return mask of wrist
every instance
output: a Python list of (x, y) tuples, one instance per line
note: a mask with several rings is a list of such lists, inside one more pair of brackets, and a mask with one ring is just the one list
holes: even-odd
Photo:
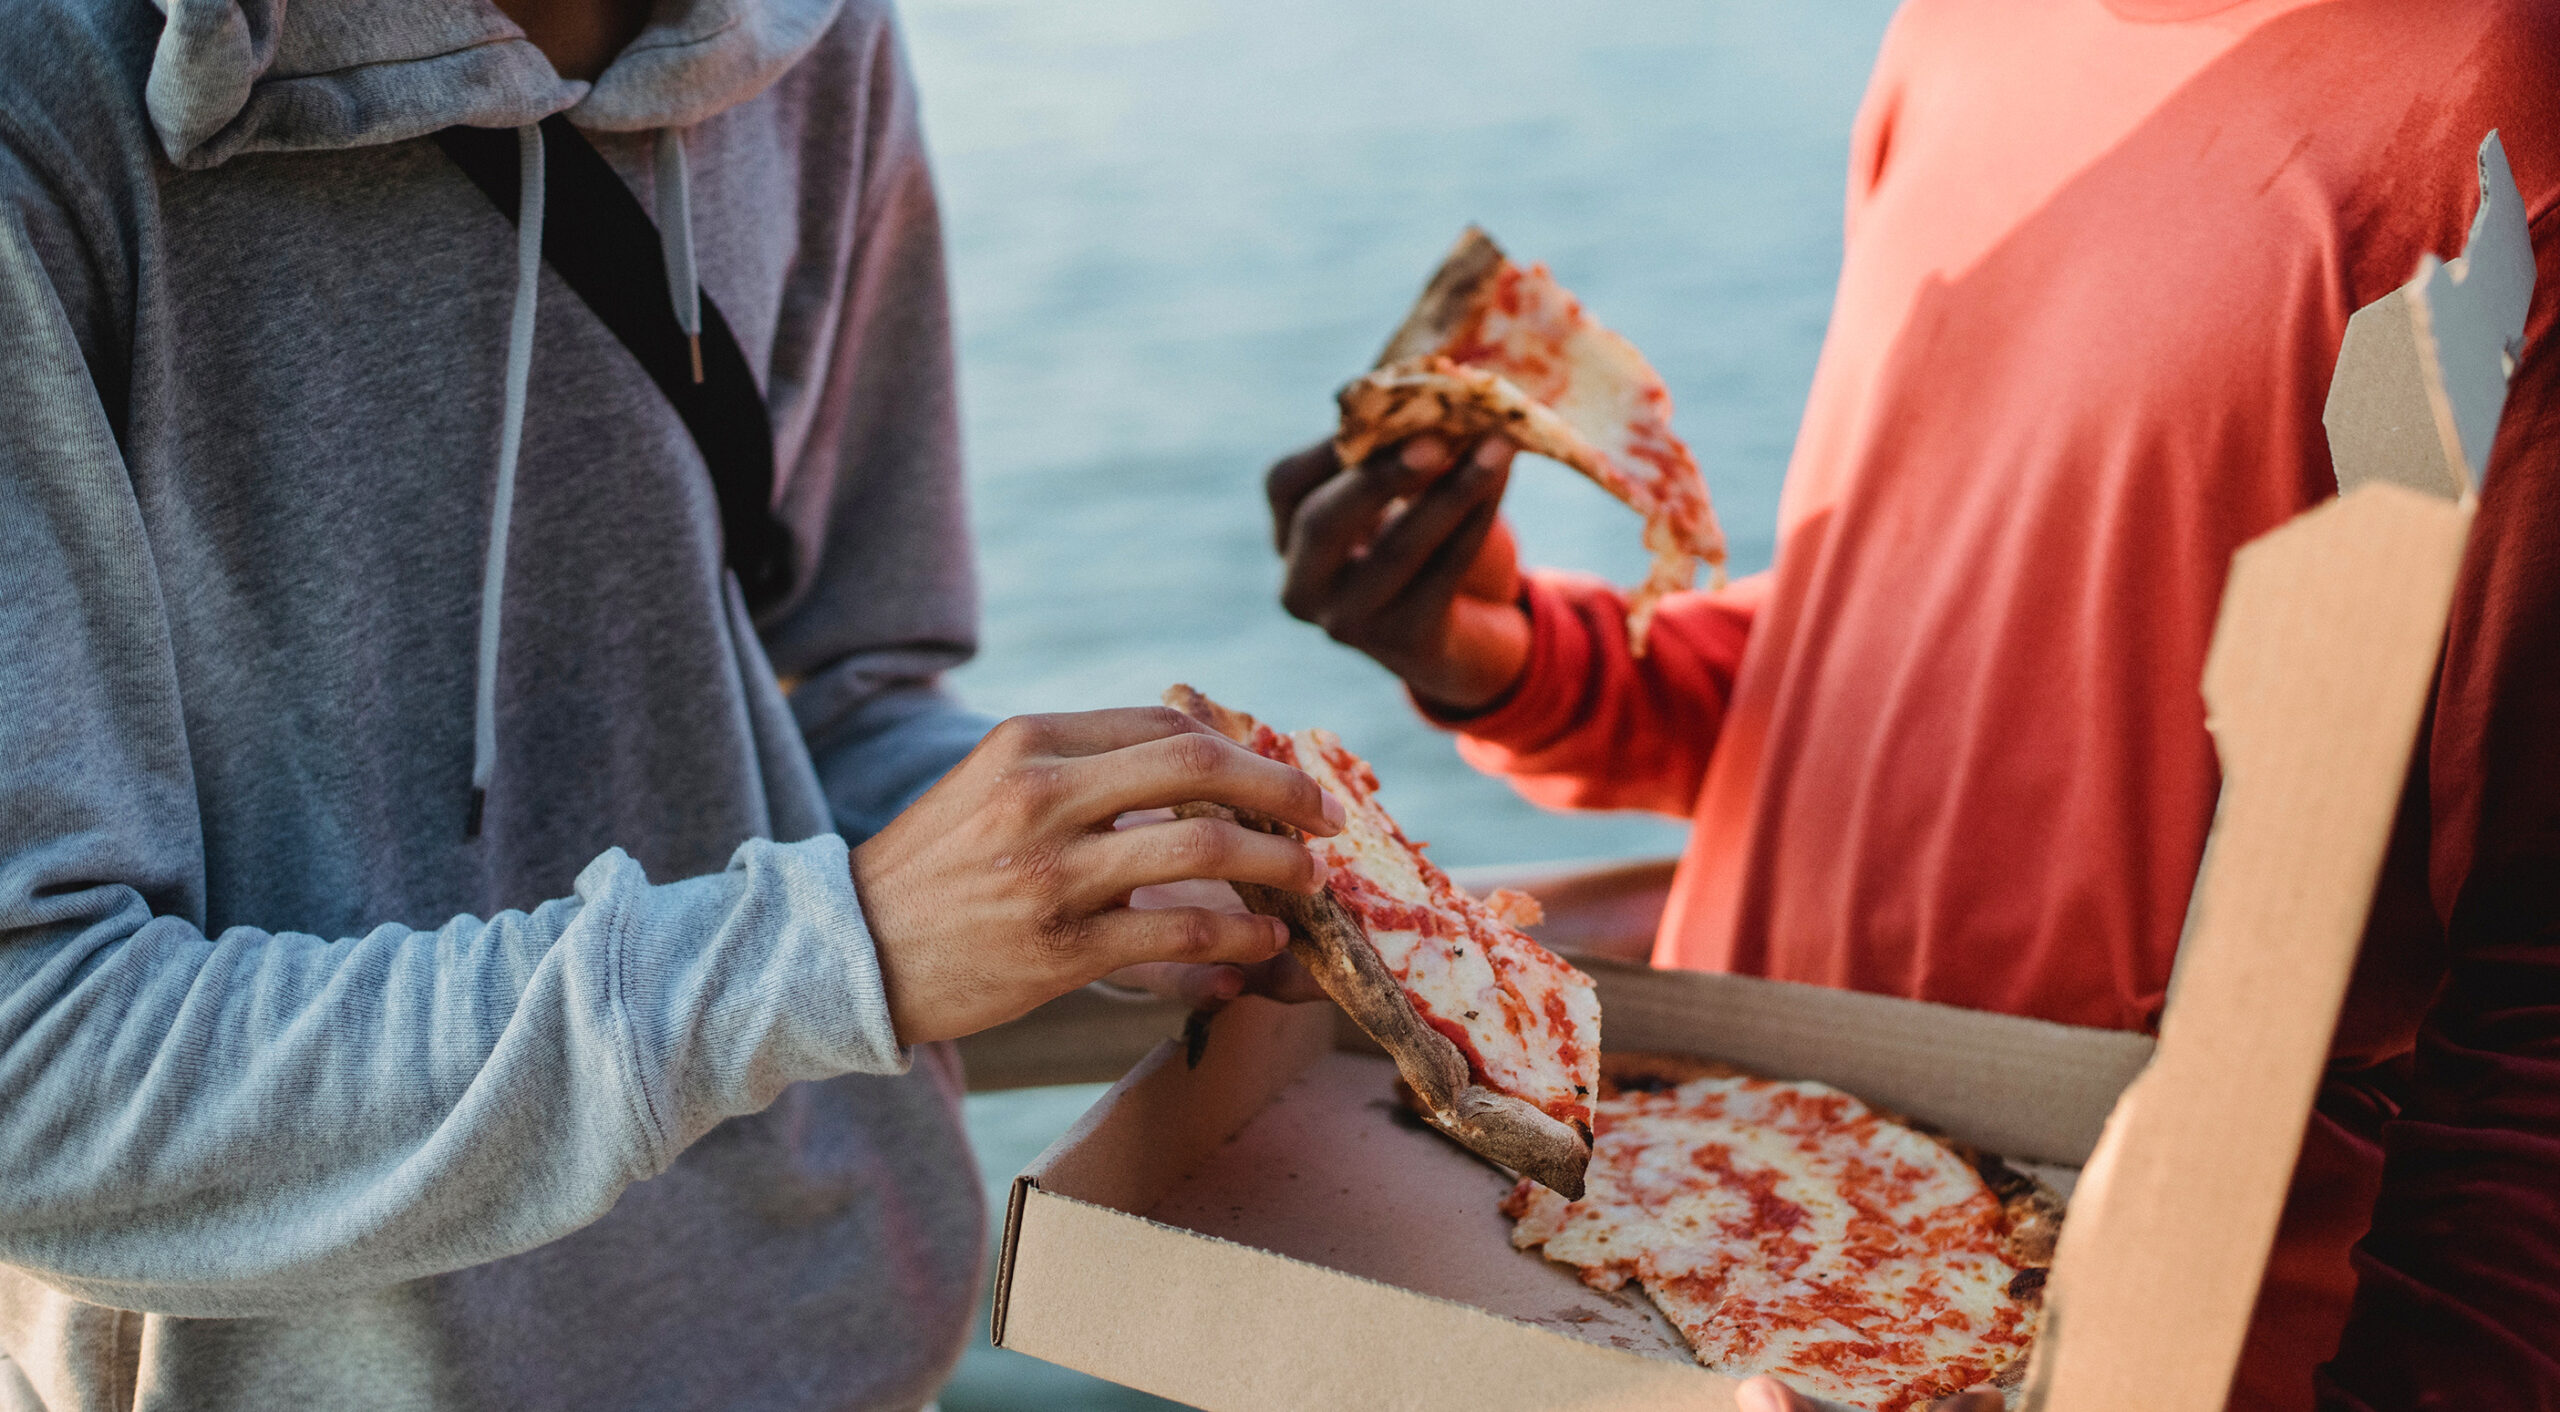
[(1532, 621), (1522, 602), (1461, 599), (1453, 604), (1449, 647), (1429, 670), (1403, 673), (1407, 687), (1439, 717), (1457, 719), (1484, 714), (1513, 696), (1526, 674), (1534, 646)]

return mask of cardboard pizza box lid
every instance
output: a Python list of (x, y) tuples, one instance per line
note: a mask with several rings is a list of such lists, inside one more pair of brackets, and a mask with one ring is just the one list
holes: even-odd
[[(2222, 1407), (2365, 920), (2434, 669), (2470, 518), (2532, 286), (2532, 252), (2496, 135), (2481, 147), (2482, 205), (2463, 259), (2435, 265), (2353, 321), (2326, 416), (2343, 495), (2245, 547), (2234, 563), (2203, 686), (2225, 780), (2156, 1052), (2147, 1039), (1780, 983), (1594, 963), (1612, 1047), (1688, 1049), (1780, 1075), (1821, 1078), (2013, 1157), (2087, 1166), (2071, 1202), (2024, 1402), (2048, 1412), (2209, 1412)], [(994, 1319), (997, 1343), (1210, 1409), (1731, 1407), (1732, 1382), (1697, 1368), (1648, 1305), (1591, 1292), (1561, 1267), (1511, 1250), (1493, 1202), (1509, 1182), (1438, 1137), (1398, 1124), (1384, 1062), (1343, 1047), (1327, 1010), (1241, 1001), (1219, 1017), (1201, 1065), (1162, 1045), (1017, 1180), (1004, 1236)]]

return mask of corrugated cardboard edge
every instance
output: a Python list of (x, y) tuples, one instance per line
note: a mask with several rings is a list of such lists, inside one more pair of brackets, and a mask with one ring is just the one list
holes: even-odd
[(1636, 1407), (1731, 1412), (1733, 1382), (1693, 1366), (1599, 1346), (1469, 1307), (1032, 1188), (1024, 1196), (1021, 1222), (1035, 1256), (1016, 1270), (1022, 1310), (1009, 1327), (1007, 1346), (1155, 1394), (1226, 1412), (1299, 1412), (1307, 1408), (1420, 1407), (1595, 1409)]
[[(1291, 1412), (1310, 1407), (1661, 1408), (1679, 1412), (1731, 1412), (1733, 1382), (1694, 1366), (1603, 1347), (1474, 1308), (1138, 1216), (1332, 1046), (1332, 1008), (1243, 1001), (1221, 1012), (1204, 1063), (1190, 1069), (1176, 1044), (1160, 1047), (1015, 1181), (1008, 1207), (990, 1331), (997, 1344), (1165, 1397), (1231, 1412)], [(1524, 1360), (1522, 1338), (1537, 1346)]]
[(1667, 1050), (1723, 1059), (1776, 1076), (1829, 1082), (2003, 1157), (2073, 1166), (2087, 1159), (2113, 1103), (2153, 1054), (2153, 1042), (2143, 1034), (2083, 1028), (1874, 994), (1729, 974), (1660, 970), (1585, 959), (1603, 1005), (1605, 1046), (1612, 1050)]
[[(1032, 1194), (1048, 1186), (1128, 1213), (1152, 1209), (1170, 1186), (1253, 1117), (1333, 1045), (1333, 1007), (1320, 1005), (1287, 1006), (1247, 996), (1220, 1012), (1199, 1065), (1192, 1066), (1181, 1044), (1163, 1041), (1016, 1178), (1010, 1193), (990, 1317), (990, 1342), (1005, 1347), (1024, 1211)], [(1155, 1135), (1158, 1140), (1139, 1144), (1124, 1139), (1132, 1131)], [(1170, 1134), (1183, 1150), (1169, 1152), (1161, 1136)]]
[(2205, 674), (2209, 721), (2224, 761), (2225, 787), (2155, 1059), (2122, 1098), (2081, 1180), (2047, 1292), (2051, 1313), (2030, 1386), (2029, 1407), (2209, 1412), (2223, 1405), (2364, 924), (2437, 655), (2471, 509), (2377, 482), (2251, 543), (2237, 558)]

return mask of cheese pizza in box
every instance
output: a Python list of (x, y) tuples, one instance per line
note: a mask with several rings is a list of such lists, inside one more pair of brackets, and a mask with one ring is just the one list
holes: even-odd
[(1768, 1373), (1818, 1397), (1894, 1412), (1973, 1387), (2015, 1388), (2035, 1336), (2062, 1205), (2047, 1189), (1993, 1157), (1820, 1082), (1768, 1080), (1720, 1063), (1662, 1053), (1603, 1053), (1599, 1002), (1591, 978), (1529, 937), (1538, 906), (1518, 892), (1475, 898), (1456, 885), (1380, 805), (1376, 772), (1327, 730), (1284, 733), (1180, 685), (1166, 701), (1260, 754), (1305, 769), (1346, 805), (1342, 833), (1306, 842), (1332, 873), (1315, 897), (1244, 886), (1246, 905), (1290, 924), (1292, 949), (1331, 997), (1395, 1062), (1411, 1106), (1431, 1126), (1521, 1177), (1503, 1203), (1516, 1249), (1569, 1265), (1595, 1290), (1640, 1287), (1708, 1368), (1736, 1377)]

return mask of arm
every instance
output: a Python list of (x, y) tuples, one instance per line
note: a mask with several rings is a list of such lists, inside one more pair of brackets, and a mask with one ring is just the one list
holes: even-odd
[(1722, 593), (1686, 593), (1664, 600), (1651, 627), (1647, 656), (1638, 659), (1628, 650), (1623, 597), (1606, 582), (1580, 575), (1540, 573), (1529, 576), (1520, 600), (1533, 625), (1529, 665), (1510, 694), (1479, 716), (1449, 716), (1424, 705), (1425, 714), (1461, 733), (1460, 754), (1479, 770), (1505, 777), (1527, 798), (1552, 808), (1639, 809), (1689, 818), (1721, 727), (1752, 620), (1750, 580)]
[(794, 1077), (902, 1065), (840, 843), (751, 844), (719, 875), (658, 887), (618, 851), (595, 860), (567, 896), (525, 912), (333, 939), (237, 927), (207, 935), (200, 817), (153, 554), (78, 330), (113, 303), (84, 285), (80, 238), (29, 183), (0, 180), (0, 701), (0, 962), (0, 1259), (98, 1303), (206, 1315), (257, 1313), (496, 1257), (571, 1231), (721, 1118), (760, 1107)]
[(1278, 544), (1287, 563), (1283, 605), (1398, 673), (1430, 719), (1463, 732), (1461, 751), (1477, 768), (1509, 777), (1531, 799), (1556, 807), (1651, 809), (1685, 818), (1691, 813), (1748, 635), (1758, 583), (1749, 580), (1722, 594), (1682, 594), (1665, 601), (1652, 627), (1647, 656), (1635, 658), (1626, 642), (1624, 603), (1608, 585), (1578, 576), (1521, 573), (1511, 535), (1498, 516), (1511, 450), (1497, 440), (1458, 455), (1436, 437), (1419, 437), (1365, 465), (1345, 470), (1322, 445), (1276, 464), (1268, 480)]
[(916, 92), (892, 30), (884, 28), (858, 94), (861, 139), (846, 159), (857, 167), (858, 208), (847, 247), (832, 254), (843, 281), (843, 317), (810, 373), (808, 427), (782, 438), (788, 474), (780, 506), (799, 550), (804, 587), (761, 627), (776, 673), (795, 682), (790, 706), (809, 745), (840, 832), (857, 842), (876, 832), (975, 746), (994, 721), (958, 703), (938, 681), (976, 650), (978, 603), (963, 484), (945, 260), (936, 199), (918, 124)]
[[(2560, 1128), (2560, 933), (2546, 932), (2466, 957), (2421, 1038), (2411, 1100), (2385, 1131), (2386, 1166), (2373, 1228), (2357, 1249), (2358, 1296), (2336, 1359), (2322, 1370), (2322, 1406), (2342, 1412), (2439, 1405), (2486, 1409), (2544, 1407), (2560, 1383)], [(2560, 858), (2545, 857), (2541, 869), (2560, 868)]]
[(0, 153), (0, 1090), (0, 1093), (0, 1261), (93, 1303), (209, 1318), (275, 1313), (525, 1250), (575, 1230), (725, 1117), (758, 1110), (798, 1079), (902, 1068), (902, 1046), (993, 1023), (1127, 962), (1155, 959), (1261, 961), (1286, 941), (1269, 920), (1181, 909), (1139, 916), (1120, 904), (1133, 888), (1181, 877), (1233, 878), (1310, 890), (1318, 876), (1302, 845), (1207, 820), (1113, 834), (1110, 821), (1130, 809), (1206, 797), (1279, 814), (1320, 835), (1334, 831), (1314, 782), (1159, 710), (1017, 723), (851, 859), (840, 838), (745, 843), (722, 873), (659, 884), (613, 850), (532, 910), (326, 938), (243, 925), (208, 929), (201, 812), (157, 560), (92, 366), (112, 366), (114, 302), (83, 282), (123, 263), (87, 257), (75, 229)]
[(2547, 217), (2534, 230), (2541, 268), (2536, 312), (2482, 493), (2456, 601), (2430, 729), (2419, 757), (2432, 898), (2444, 931), (2449, 977), (2421, 1030), (2406, 1104), (2383, 1130), (2385, 1167), (2371, 1230), (2356, 1252), (2357, 1300), (2336, 1359), (2322, 1371), (2322, 1407), (2335, 1409), (2548, 1407), (2560, 1385), (2560, 732), (2560, 655), (2560, 566), (2551, 536), (2560, 501), (2560, 347), (2552, 296), (2560, 287), (2560, 239)]

